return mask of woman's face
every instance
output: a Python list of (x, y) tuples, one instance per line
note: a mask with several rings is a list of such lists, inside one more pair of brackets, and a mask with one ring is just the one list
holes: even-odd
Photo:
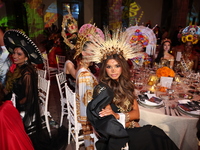
[(26, 60), (27, 62), (28, 59), (23, 51), (20, 47), (16, 47), (18, 48), (15, 48), (13, 54), (12, 55), (14, 63), (20, 66), (24, 64)]
[(170, 43), (169, 42), (165, 42), (163, 45), (164, 52), (165, 51), (169, 51), (170, 49)]
[(185, 43), (185, 51), (187, 52), (191, 52), (193, 47), (193, 46), (192, 42), (189, 42), (189, 41)]
[(114, 80), (118, 80), (122, 72), (122, 68), (118, 62), (114, 59), (109, 59), (106, 65), (106, 72), (109, 77)]

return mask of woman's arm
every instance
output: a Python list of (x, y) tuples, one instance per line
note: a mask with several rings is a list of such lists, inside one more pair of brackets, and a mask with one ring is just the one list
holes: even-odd
[(66, 65), (66, 74), (71, 74), (74, 78), (75, 80), (76, 76), (76, 69), (74, 68), (74, 64), (70, 62), (69, 61)]
[(174, 66), (174, 56), (171, 56), (170, 59), (170, 66), (169, 66), (172, 70)]
[[(140, 117), (138, 104), (136, 100), (137, 99), (134, 99), (133, 110), (129, 112), (125, 113), (126, 119), (126, 127), (128, 127), (133, 120), (139, 120)], [(110, 115), (113, 115), (116, 119), (120, 119), (118, 118), (120, 117), (118, 113), (115, 113), (112, 109), (110, 105), (107, 105), (104, 110), (103, 108), (101, 112), (99, 112), (99, 116), (102, 117)]]

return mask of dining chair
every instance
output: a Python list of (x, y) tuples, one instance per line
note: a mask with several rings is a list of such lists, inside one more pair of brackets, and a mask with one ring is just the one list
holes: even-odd
[(47, 71), (42, 69), (37, 68), (38, 77), (39, 76), (40, 76), (46, 79), (47, 77)]
[(61, 55), (56, 55), (56, 59), (58, 71), (58, 73), (64, 72), (65, 61), (66, 57)]
[(49, 117), (51, 117), (50, 112), (48, 110), (49, 93), (50, 87), (50, 80), (48, 80), (40, 76), (38, 76), (38, 89), (40, 104), (41, 116), (44, 116), (46, 124), (47, 129), (50, 136), (51, 136), (51, 132), (49, 122)]
[(65, 114), (66, 115), (68, 114), (67, 111), (68, 113), (67, 108), (67, 104), (65, 92), (65, 83), (67, 83), (66, 76), (64, 72), (63, 72), (56, 74), (56, 78), (59, 91), (60, 95), (61, 109), (60, 125), (61, 126), (63, 122), (63, 118)]
[(43, 55), (44, 61), (44, 69), (47, 70), (47, 77), (49, 78), (46, 78), (50, 80), (52, 77), (56, 77), (55, 76), (58, 72), (58, 71), (57, 67), (50, 67), (49, 64), (48, 56), (45, 52)]
[(67, 84), (66, 82), (65, 85), (65, 89), (66, 93), (64, 94), (66, 94), (68, 113), (68, 122), (69, 120), (68, 125), (69, 123), (68, 130), (68, 143), (69, 145), (72, 138), (75, 142), (75, 143), (76, 148), (74, 149), (78, 150), (80, 146), (80, 145), (84, 143), (83, 134), (80, 133), (80, 132), (82, 128), (81, 124), (80, 124), (77, 119), (77, 115), (76, 98), (76, 94), (71, 90)]

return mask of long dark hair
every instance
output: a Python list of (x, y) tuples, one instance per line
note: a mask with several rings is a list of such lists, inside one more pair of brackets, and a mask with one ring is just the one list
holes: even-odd
[(157, 58), (155, 60), (156, 63), (159, 63), (161, 58), (164, 57), (164, 43), (169, 42), (170, 44), (170, 48), (168, 52), (169, 53), (172, 47), (171, 48), (171, 43), (168, 41), (166, 41), (162, 43), (159, 51), (158, 54)]
[[(131, 104), (133, 104), (133, 100), (135, 99), (134, 92), (134, 87), (132, 83), (131, 81), (130, 83), (130, 76), (129, 67), (127, 62), (124, 58), (123, 56), (117, 54), (113, 54), (115, 55), (108, 56), (106, 60), (103, 61), (100, 69), (99, 80), (101, 82), (108, 85), (114, 92), (116, 100), (115, 103), (116, 105), (120, 106), (126, 110), (129, 109), (131, 109), (132, 105), (128, 108), (127, 107), (124, 103), (127, 99), (129, 100)], [(119, 64), (122, 68), (122, 72), (120, 76), (118, 81), (111, 79), (108, 75), (106, 71), (106, 66), (109, 59), (115, 59)]]

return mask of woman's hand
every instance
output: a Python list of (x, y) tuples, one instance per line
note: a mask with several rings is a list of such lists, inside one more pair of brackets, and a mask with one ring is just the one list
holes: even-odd
[(103, 110), (99, 112), (99, 116), (102, 117), (110, 115), (112, 115), (117, 119), (119, 119), (119, 114), (115, 113), (112, 109), (109, 103), (104, 109), (101, 109)]

